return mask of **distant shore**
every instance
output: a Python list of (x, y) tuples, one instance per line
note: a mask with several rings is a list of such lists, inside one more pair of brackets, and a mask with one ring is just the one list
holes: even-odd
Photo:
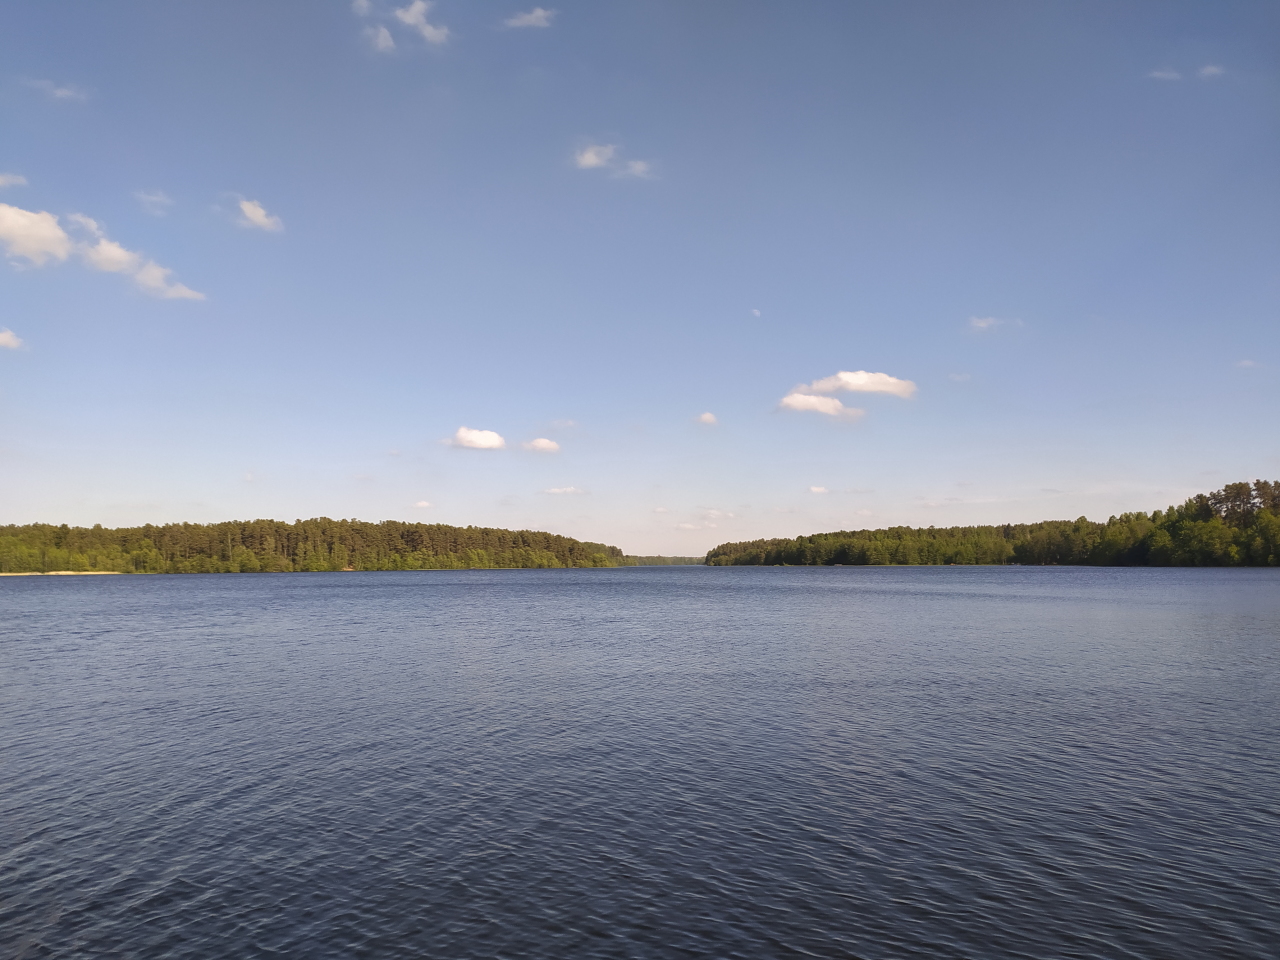
[(112, 571), (96, 570), (82, 571), (60, 570), (61, 571), (9, 572), (0, 572), (0, 576), (10, 577), (11, 576), (55, 576), (70, 575), (74, 576), (85, 575), (122, 575), (120, 571)]

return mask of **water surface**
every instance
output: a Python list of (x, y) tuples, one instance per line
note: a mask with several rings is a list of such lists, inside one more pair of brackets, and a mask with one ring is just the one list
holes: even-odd
[(0, 579), (0, 956), (193, 958), (340, 957), (1276, 957), (1280, 925), (1280, 571), (1032, 568), (672, 568), (582, 570)]

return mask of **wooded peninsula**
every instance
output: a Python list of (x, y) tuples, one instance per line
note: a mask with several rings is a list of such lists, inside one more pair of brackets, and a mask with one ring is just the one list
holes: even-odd
[(1233, 483), (1155, 513), (1127, 513), (1100, 523), (1081, 519), (1007, 525), (843, 531), (801, 537), (721, 544), (702, 557), (627, 556), (617, 547), (540, 532), (386, 521), (379, 523), (321, 518), (291, 522), (267, 520), (151, 525), (115, 529), (44, 524), (0, 526), (0, 573), (93, 572), (144, 573), (222, 573), (503, 568), (574, 568), (680, 564), (735, 565), (1027, 564), (1161, 566), (1280, 566), (1280, 480)]
[(799, 537), (723, 544), (709, 551), (705, 562), (712, 566), (745, 565), (1020, 564), (1130, 566), (1280, 566), (1280, 482), (1258, 481), (1227, 484), (1222, 490), (1189, 498), (1183, 505), (1152, 513), (1126, 513), (1099, 523), (1084, 518), (1024, 524), (938, 528), (899, 527), (827, 533)]

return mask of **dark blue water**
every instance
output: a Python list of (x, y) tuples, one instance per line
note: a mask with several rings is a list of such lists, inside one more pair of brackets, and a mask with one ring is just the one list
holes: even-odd
[(1274, 957), (1280, 955), (1280, 570), (1139, 570), (1069, 568), (653, 568), (649, 569), (0, 579), (0, 956), (186, 958), (511, 957)]

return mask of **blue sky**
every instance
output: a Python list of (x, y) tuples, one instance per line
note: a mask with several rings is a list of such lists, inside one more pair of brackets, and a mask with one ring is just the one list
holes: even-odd
[(132, 523), (324, 516), (537, 528), (616, 544), (633, 553), (697, 554), (722, 541), (862, 527), (1024, 521), (1153, 509), (1236, 479), (1280, 477), (1280, 69), (1280, 8), (1271, 3), (1026, 3), (488, 2), (11, 2), (0, 16), (0, 253), (0, 522)]

